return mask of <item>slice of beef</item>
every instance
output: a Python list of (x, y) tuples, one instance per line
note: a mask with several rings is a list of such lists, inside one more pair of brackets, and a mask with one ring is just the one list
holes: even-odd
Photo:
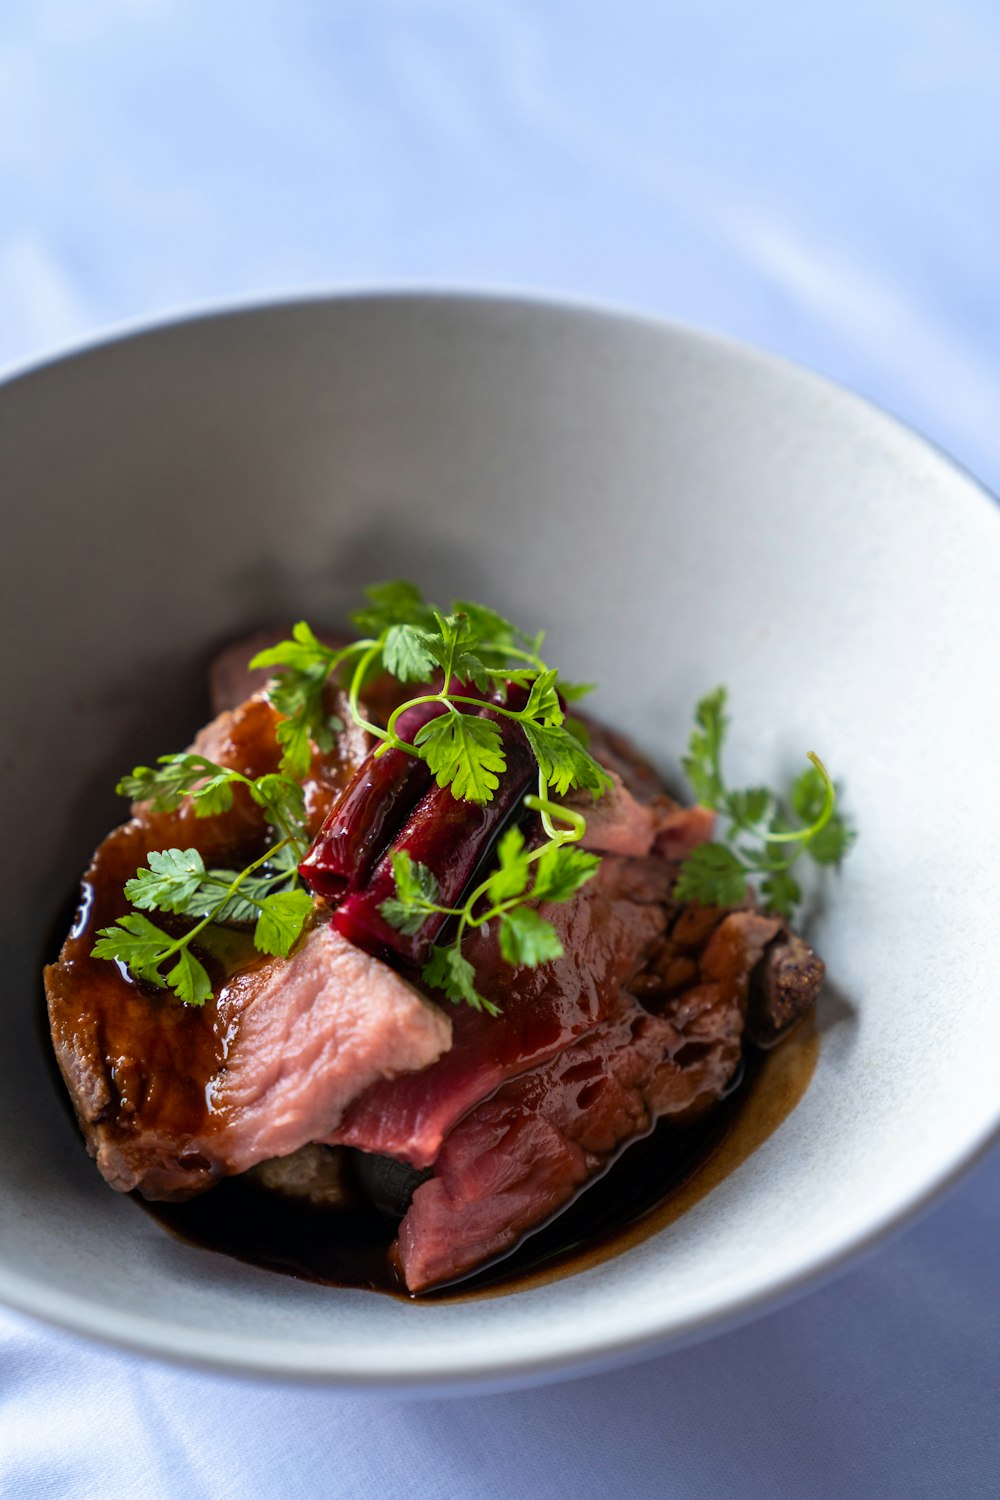
[(330, 1141), (401, 1159), (419, 1168), (433, 1164), (446, 1133), (457, 1120), (504, 1081), (554, 1056), (577, 1036), (599, 1023), (616, 1003), (623, 988), (643, 969), (665, 935), (674, 869), (661, 859), (637, 860), (610, 856), (571, 903), (540, 906), (541, 913), (555, 925), (564, 949), (563, 957), (535, 968), (511, 968), (501, 959), (496, 932), (478, 931), (464, 950), (476, 969), (478, 988), (503, 1008), (497, 1019), (463, 1006), (455, 1011), (452, 1049), (422, 1073), (375, 1085), (355, 1101)]
[(628, 787), (618, 772), (611, 769), (612, 786), (597, 802), (587, 793), (574, 793), (564, 799), (567, 806), (583, 814), (587, 821), (581, 847), (602, 853), (644, 857), (655, 849), (667, 858), (678, 860), (698, 843), (706, 841), (714, 830), (715, 816), (706, 809), (683, 807), (665, 794), (649, 800), (639, 799)]
[(676, 994), (662, 1014), (653, 1015), (622, 990), (608, 1016), (552, 1059), (504, 1085), (462, 1119), (447, 1136), (430, 1179), (418, 1187), (398, 1233), (398, 1259), (408, 1288), (417, 1293), (454, 1279), (511, 1250), (525, 1233), (542, 1225), (569, 1202), (583, 1184), (604, 1171), (624, 1144), (647, 1133), (659, 1116), (687, 1123), (722, 1097), (738, 1066), (749, 975), (781, 924), (752, 912), (735, 912), (723, 918), (704, 945), (695, 982)]
[[(113, 965), (105, 982), (91, 972), (85, 980), (73, 959), (46, 971), (50, 1017), (59, 1065), (73, 1097), (89, 1148), (107, 1182), (120, 1191), (140, 1190), (149, 1199), (168, 1200), (191, 1196), (219, 1179), (271, 1158), (284, 1156), (328, 1133), (350, 1101), (373, 1080), (430, 1064), (450, 1043), (449, 1019), (388, 967), (351, 946), (327, 924), (312, 930), (288, 960), (271, 959), (233, 975), (205, 1011), (192, 1011), (167, 998), (119, 994)], [(81, 993), (89, 1004), (80, 1011)]]
[[(97, 931), (129, 910), (122, 886), (155, 848), (196, 847), (212, 866), (242, 858), (263, 836), (262, 811), (239, 792), (229, 812), (198, 820), (187, 801), (174, 812), (154, 814), (145, 806), (101, 843), (85, 876), (80, 914), (57, 962), (46, 970), (45, 979), (54, 1049), (91, 1150), (108, 1181), (122, 1191), (137, 1187), (151, 1198), (186, 1197), (267, 1157), (283, 1155), (330, 1132), (353, 1097), (377, 1079), (428, 1065), (450, 1045), (450, 1019), (387, 966), (355, 949), (327, 925), (315, 925), (289, 960), (259, 958), (245, 934), (217, 929), (205, 958), (218, 993), (202, 1010), (184, 1006), (168, 994), (135, 983), (113, 963), (90, 957)], [(195, 741), (203, 753), (254, 776), (275, 768), (280, 752), (274, 738), (275, 714), (260, 694), (212, 723)], [(329, 755), (315, 758), (306, 789), (312, 822), (317, 828), (332, 799), (367, 750), (345, 734)]]
[[(265, 815), (243, 787), (235, 787), (232, 807), (223, 814), (206, 818), (197, 817), (190, 799), (184, 799), (176, 810), (157, 814), (145, 803), (134, 804), (132, 810), (149, 840), (146, 848), (194, 847), (213, 862), (263, 836)], [(252, 778), (278, 771), (282, 750), (276, 739), (277, 714), (263, 692), (258, 692), (234, 709), (223, 711), (199, 731), (189, 748), (193, 752)], [(329, 753), (315, 753), (304, 785), (309, 833), (317, 832), (333, 801), (364, 760), (369, 750), (369, 737), (352, 719), (342, 693), (334, 692), (330, 707), (345, 723)]]
[(400, 1159), (422, 1169), (434, 1161), (445, 1134), (459, 1118), (504, 1081), (550, 1058), (577, 1036), (598, 1023), (660, 945), (674, 909), (671, 893), (678, 866), (662, 857), (639, 857), (667, 833), (684, 852), (711, 834), (713, 816), (660, 799), (655, 812), (640, 804), (618, 780), (613, 795), (620, 802), (594, 830), (589, 845), (598, 849), (625, 844), (639, 853), (606, 855), (597, 874), (570, 904), (542, 905), (542, 914), (555, 926), (564, 950), (563, 957), (541, 967), (512, 969), (501, 960), (496, 932), (481, 931), (469, 940), (465, 952), (477, 971), (479, 989), (502, 1008), (496, 1019), (462, 1006), (455, 1012), (453, 1048), (424, 1074), (375, 1085), (349, 1108), (332, 1141)]

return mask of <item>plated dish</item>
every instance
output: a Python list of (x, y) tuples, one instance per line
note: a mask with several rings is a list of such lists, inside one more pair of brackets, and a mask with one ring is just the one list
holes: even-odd
[(422, 1294), (453, 1285), (509, 1255), (605, 1177), (613, 1194), (626, 1148), (669, 1123), (645, 1157), (656, 1184), (693, 1169), (692, 1133), (707, 1145), (706, 1120), (739, 1091), (755, 1052), (775, 1046), (814, 1007), (824, 964), (791, 926), (803, 864), (837, 866), (852, 841), (827, 770), (814, 753), (785, 799), (765, 787), (733, 789), (724, 772), (725, 691), (700, 701), (683, 766), (702, 801), (683, 807), (621, 733), (569, 713), (589, 687), (568, 682), (542, 656), (543, 642), (481, 604), (429, 605), (412, 582), (372, 586), (352, 640), (321, 639), (303, 620), (288, 639), (234, 645), (212, 668), (216, 715), (189, 747), (122, 777), (117, 791), (133, 800), (132, 818), (103, 839), (86, 874), (74, 924), (45, 980), (54, 1050), (90, 1150), (108, 1184), (156, 1203), (183, 1203), (237, 1178), (235, 1193), (168, 1221), (257, 1261), (324, 1279)]
[[(1000, 1119), (992, 1060), (1000, 1040), (994, 973), (1000, 933), (995, 861), (1000, 819), (994, 748), (1000, 736), (1000, 520), (977, 485), (918, 438), (850, 394), (769, 356), (700, 333), (606, 312), (507, 299), (376, 295), (261, 308), (156, 328), (52, 363), (0, 386), (0, 474), (10, 498), (0, 559), (0, 601), (10, 636), (0, 740), (7, 789), (0, 934), (6, 964), (0, 1078), (0, 1298), (82, 1333), (192, 1364), (355, 1387), (463, 1391), (554, 1377), (668, 1348), (757, 1314), (844, 1264), (941, 1192), (995, 1137)], [(716, 682), (728, 684), (733, 725), (729, 767), (741, 784), (791, 784), (812, 747), (844, 778), (861, 835), (831, 899), (819, 899), (804, 935), (829, 969), (816, 1011), (819, 1057), (802, 1101), (694, 1206), (567, 1275), (534, 1274), (503, 1294), (386, 1296), (279, 1275), (181, 1241), (101, 1180), (54, 1088), (38, 978), (58, 903), (76, 889), (85, 857), (127, 813), (114, 779), (185, 743), (213, 714), (203, 686), (211, 654), (263, 620), (347, 621), (366, 579), (417, 576), (431, 599), (450, 600), (457, 586), (521, 624), (549, 626), (546, 650), (571, 679), (599, 682), (587, 712), (626, 730), (678, 794), (693, 705)], [(785, 1069), (801, 1028), (765, 1064)]]

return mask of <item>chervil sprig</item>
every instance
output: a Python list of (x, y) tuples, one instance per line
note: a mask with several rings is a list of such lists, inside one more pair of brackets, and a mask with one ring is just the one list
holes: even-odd
[[(172, 812), (188, 796), (197, 818), (222, 814), (232, 807), (235, 786), (244, 786), (281, 838), (241, 871), (207, 868), (198, 850), (173, 848), (148, 853), (148, 864), (125, 883), (124, 894), (135, 909), (100, 931), (92, 956), (121, 961), (133, 976), (172, 990), (186, 1005), (202, 1006), (213, 992), (208, 974), (192, 950), (193, 942), (214, 923), (254, 923), (253, 942), (259, 951), (286, 958), (302, 931), (314, 903), (298, 881), (297, 866), (308, 846), (303, 787), (289, 778), (272, 772), (253, 779), (200, 755), (188, 752), (160, 757), (155, 767), (139, 766), (118, 782), (118, 794), (148, 803), (153, 812)], [(196, 920), (196, 925), (178, 938), (171, 937), (142, 913), (155, 910)], [(163, 970), (170, 959), (174, 964), (165, 974)]]
[[(561, 952), (555, 931), (527, 902), (543, 899), (564, 900), (597, 868), (598, 858), (567, 847), (581, 838), (586, 826), (584, 816), (553, 801), (575, 787), (598, 797), (612, 786), (608, 774), (590, 754), (574, 721), (566, 721), (563, 703), (583, 697), (590, 685), (565, 683), (542, 656), (543, 634), (529, 635), (490, 607), (457, 599), (447, 612), (428, 602), (413, 584), (398, 580), (367, 589), (368, 604), (352, 617), (362, 639), (338, 651), (323, 646), (305, 623), (296, 626), (291, 639), (257, 656), (250, 666), (278, 669), (267, 693), (281, 716), (279, 737), (286, 748), (281, 768), (297, 775), (308, 765), (328, 679), (341, 682), (354, 718), (378, 743), (376, 756), (394, 748), (424, 760), (437, 783), (460, 800), (491, 802), (508, 765), (499, 719), (519, 724), (538, 765), (537, 794), (527, 802), (538, 812), (548, 843), (527, 854), (510, 833), (501, 845), (500, 868), (455, 910), (438, 905), (435, 879), (426, 867), (394, 863), (398, 894), (381, 906), (384, 918), (404, 931), (415, 932), (432, 911), (457, 918), (454, 943), (434, 948), (423, 977), (451, 997), (487, 1010), (496, 1008), (476, 991), (474, 971), (460, 950), (465, 932), (494, 917), (498, 921), (501, 953), (511, 963), (537, 965)], [(384, 727), (369, 720), (362, 705), (363, 686), (376, 671), (431, 689), (401, 701)], [(397, 729), (410, 708), (437, 703), (443, 711), (425, 722), (410, 742)], [(497, 879), (510, 888), (501, 900)], [(516, 891), (512, 883), (519, 871), (524, 877)], [(486, 698), (492, 713), (481, 714)]]
[(275, 737), (282, 750), (281, 771), (288, 776), (300, 780), (307, 775), (311, 763), (313, 743), (322, 751), (331, 750), (336, 731), (343, 727), (341, 718), (327, 711), (325, 700), (326, 684), (344, 663), (362, 651), (365, 643), (359, 641), (339, 650), (324, 646), (304, 620), (294, 626), (291, 639), (256, 654), (249, 664), (250, 669), (276, 667), (281, 670), (269, 685), (268, 696), (280, 716)]
[(183, 752), (159, 757), (155, 767), (138, 766), (131, 774), (121, 778), (116, 787), (118, 794), (140, 802), (148, 802), (153, 812), (175, 811), (185, 797), (189, 797), (196, 816), (200, 818), (221, 814), (232, 807), (235, 786), (245, 786), (254, 802), (261, 807), (270, 822), (304, 855), (309, 838), (305, 826), (305, 800), (302, 786), (287, 776), (271, 772), (254, 779), (195, 753)]
[(685, 858), (673, 892), (678, 899), (708, 905), (738, 905), (746, 899), (748, 887), (758, 888), (765, 907), (789, 919), (802, 898), (801, 888), (791, 869), (806, 854), (818, 865), (838, 865), (856, 836), (836, 807), (836, 789), (821, 759), (810, 751), (810, 765), (794, 782), (789, 797), (791, 816), (778, 795), (764, 786), (739, 790), (728, 787), (722, 767), (722, 750), (729, 722), (725, 712), (727, 693), (721, 686), (698, 703), (683, 769), (699, 802), (719, 813), (725, 821), (723, 841), (699, 845)]
[[(141, 868), (125, 885), (125, 894), (136, 908), (99, 932), (92, 956), (122, 962), (134, 977), (171, 990), (187, 1005), (201, 1006), (212, 996), (212, 985), (206, 969), (192, 951), (192, 944), (213, 922), (255, 920), (253, 942), (262, 953), (286, 957), (297, 940), (312, 909), (312, 899), (303, 889), (289, 888), (296, 875), (280, 857), (291, 843), (285, 838), (240, 872), (206, 869), (199, 851), (174, 849), (149, 853), (149, 868)], [(142, 913), (150, 909), (201, 919), (189, 931), (174, 939)], [(254, 874), (268, 863), (278, 866), (265, 876)], [(164, 966), (172, 960), (172, 967), (164, 974)]]
[[(367, 589), (369, 604), (352, 617), (363, 638), (337, 651), (322, 646), (304, 621), (295, 627), (292, 638), (256, 656), (250, 666), (278, 668), (278, 675), (266, 691), (281, 716), (277, 735), (286, 748), (281, 769), (298, 776), (308, 767), (310, 738), (318, 743), (313, 727), (320, 719), (325, 682), (332, 677), (343, 680), (354, 719), (381, 743), (377, 754), (394, 747), (425, 760), (440, 786), (450, 786), (457, 798), (479, 802), (491, 801), (507, 763), (498, 723), (462, 710), (483, 708), (482, 697), (471, 697), (468, 688), (502, 698), (508, 683), (528, 691), (528, 701), (519, 709), (501, 701), (492, 704), (494, 714), (520, 722), (540, 768), (539, 796), (547, 799), (550, 788), (559, 796), (575, 786), (599, 795), (610, 786), (610, 779), (567, 724), (561, 702), (582, 697), (590, 685), (563, 683), (540, 655), (543, 635), (530, 636), (491, 608), (457, 599), (447, 613), (426, 602), (414, 584), (396, 580)], [(401, 702), (384, 728), (366, 718), (361, 701), (365, 681), (380, 668), (405, 683), (439, 683), (435, 690)], [(397, 733), (398, 720), (411, 706), (439, 701), (447, 711), (424, 726), (411, 744)]]
[(502, 838), (497, 849), (498, 867), (456, 908), (437, 904), (438, 885), (432, 872), (403, 850), (391, 855), (397, 895), (380, 904), (383, 919), (402, 932), (416, 933), (428, 916), (436, 913), (458, 919), (452, 943), (434, 946), (422, 975), (427, 984), (442, 991), (454, 1003), (465, 1002), (492, 1015), (500, 1014), (500, 1007), (476, 990), (475, 970), (461, 950), (466, 931), (497, 921), (501, 955), (508, 964), (534, 966), (562, 956), (563, 948), (555, 928), (530, 903), (567, 901), (594, 875), (601, 859), (566, 841), (568, 835), (529, 851), (521, 831), (513, 826)]

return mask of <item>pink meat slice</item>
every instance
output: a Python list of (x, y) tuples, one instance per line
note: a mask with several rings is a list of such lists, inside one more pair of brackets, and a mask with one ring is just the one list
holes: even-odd
[(578, 795), (565, 799), (566, 804), (585, 816), (587, 824), (581, 846), (593, 851), (642, 857), (651, 851), (657, 831), (659, 807), (651, 803), (639, 801), (627, 787), (618, 772), (613, 770), (609, 772), (612, 785), (596, 802), (588, 796)]
[(500, 957), (495, 933), (478, 934), (466, 947), (482, 992), (503, 1006), (497, 1019), (462, 1006), (453, 1013), (453, 1047), (422, 1073), (373, 1085), (353, 1103), (328, 1143), (349, 1145), (409, 1162), (420, 1169), (433, 1163), (450, 1126), (503, 1082), (552, 1057), (577, 1036), (595, 1026), (616, 1003), (620, 992), (641, 969), (664, 935), (675, 869), (660, 859), (635, 860), (610, 857), (571, 903), (540, 907), (542, 914), (556, 926), (564, 948), (563, 957), (537, 968), (509, 968)]
[[(701, 808), (682, 808), (664, 796), (653, 812), (640, 803), (616, 775), (617, 808), (594, 830), (592, 848), (627, 842), (618, 835), (627, 826), (634, 835), (631, 854), (606, 854), (597, 876), (568, 904), (542, 907), (543, 915), (556, 926), (565, 951), (561, 959), (538, 968), (509, 969), (500, 959), (495, 934), (478, 935), (467, 947), (482, 991), (502, 1005), (502, 1016), (494, 1019), (461, 1006), (454, 1015), (453, 1047), (432, 1067), (419, 1075), (373, 1086), (351, 1106), (330, 1142), (402, 1159), (421, 1169), (433, 1164), (446, 1132), (473, 1106), (505, 1081), (548, 1059), (604, 1017), (622, 989), (638, 973), (666, 928), (677, 866), (661, 853), (668, 843), (675, 860), (713, 833), (714, 815)], [(644, 858), (653, 842), (661, 852)]]
[(628, 993), (620, 992), (612, 1013), (552, 1059), (506, 1084), (477, 1106), (447, 1135), (431, 1178), (417, 1189), (398, 1233), (398, 1259), (408, 1288), (417, 1293), (454, 1279), (511, 1250), (525, 1233), (547, 1221), (590, 1179), (602, 1172), (625, 1143), (646, 1134), (659, 1116), (688, 1121), (722, 1097), (738, 1065), (749, 976), (781, 925), (749, 911), (726, 916), (704, 946), (697, 983), (677, 995), (662, 1015), (649, 1014)]
[(236, 1172), (268, 1157), (285, 1155), (328, 1134), (353, 1099), (375, 1081), (426, 1067), (451, 1046), (451, 1019), (386, 964), (355, 947), (328, 924), (313, 930), (288, 960), (275, 960), (230, 981), (219, 1004), (222, 1019), (239, 1017), (238, 1052), (229, 1056), (211, 1084), (212, 1108), (226, 1119), (227, 1163)]
[[(192, 1012), (165, 998), (114, 992), (119, 977), (114, 966), (87, 959), (51, 966), (46, 975), (53, 1040), (89, 1146), (105, 1179), (120, 1192), (138, 1189), (150, 1199), (182, 1199), (258, 1162), (288, 1154), (330, 1132), (351, 1100), (373, 1081), (433, 1063), (450, 1045), (451, 1020), (389, 967), (356, 949), (328, 925), (313, 929), (288, 960), (270, 959), (233, 976), (204, 1013)], [(148, 1046), (136, 1046), (136, 1027)]]
[[(183, 1006), (170, 995), (137, 987), (113, 964), (90, 956), (97, 934), (129, 909), (122, 886), (154, 849), (195, 847), (209, 866), (228, 865), (259, 845), (264, 825), (260, 810), (239, 787), (228, 812), (199, 820), (188, 800), (164, 814), (138, 804), (133, 818), (102, 840), (85, 875), (80, 915), (45, 979), (54, 1049), (91, 1152), (113, 1187), (160, 1199), (187, 1197), (260, 1159), (289, 1152), (334, 1128), (348, 1102), (375, 1080), (427, 1066), (450, 1045), (450, 1019), (386, 965), (361, 953), (325, 925), (316, 925), (288, 960), (261, 960), (245, 935), (217, 936), (213, 974), (219, 994), (201, 1009)], [(259, 692), (233, 710), (225, 710), (199, 733), (194, 747), (202, 753), (253, 777), (278, 769), (277, 715)], [(332, 801), (368, 751), (363, 732), (345, 727), (328, 753), (315, 756), (305, 786), (309, 826), (317, 830)]]

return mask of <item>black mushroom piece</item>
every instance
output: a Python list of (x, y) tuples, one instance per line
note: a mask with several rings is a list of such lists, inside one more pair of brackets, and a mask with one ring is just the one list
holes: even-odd
[(761, 1048), (770, 1048), (780, 1042), (795, 1023), (813, 1007), (821, 990), (825, 974), (825, 964), (805, 941), (792, 932), (784, 931), (775, 938), (754, 970), (751, 979), (746, 1025), (749, 1039)]
[(360, 1151), (351, 1151), (356, 1177), (364, 1193), (379, 1212), (398, 1221), (407, 1212), (415, 1189), (432, 1175), (430, 1169), (419, 1170), (406, 1163), (386, 1156)]

